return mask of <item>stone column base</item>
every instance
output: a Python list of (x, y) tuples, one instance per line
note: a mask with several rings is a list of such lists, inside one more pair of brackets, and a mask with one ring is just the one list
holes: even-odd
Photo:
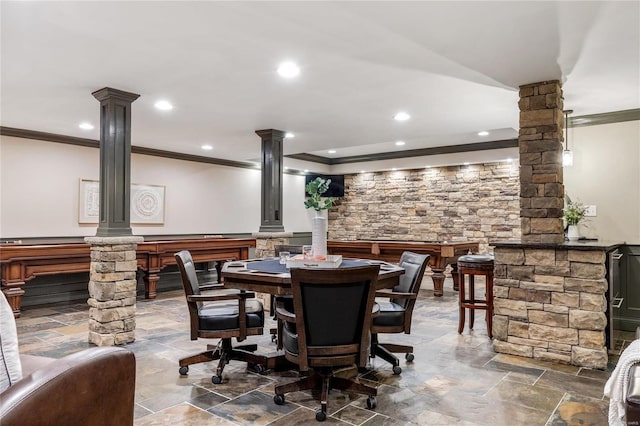
[(136, 272), (137, 268), (136, 253), (137, 244), (143, 241), (143, 237), (133, 236), (122, 236), (120, 237), (88, 237), (84, 240), (91, 245), (91, 258), (89, 292), (89, 342), (99, 346), (108, 346), (125, 344), (135, 341)]

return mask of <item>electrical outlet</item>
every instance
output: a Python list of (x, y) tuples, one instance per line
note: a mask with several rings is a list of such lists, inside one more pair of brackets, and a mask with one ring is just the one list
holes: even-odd
[(587, 205), (586, 208), (585, 216), (589, 217), (593, 217), (597, 216), (597, 212), (596, 205)]

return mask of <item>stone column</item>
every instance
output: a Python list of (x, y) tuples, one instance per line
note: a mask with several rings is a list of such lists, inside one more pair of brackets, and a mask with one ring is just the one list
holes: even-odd
[(549, 81), (520, 86), (520, 122), (519, 141), (520, 163), (520, 198), (522, 243), (562, 243), (564, 239), (562, 212), (564, 205), (564, 194), (562, 156), (563, 128), (564, 119), (562, 89), (559, 81)]
[(88, 303), (90, 307), (89, 314), (89, 342), (99, 346), (108, 346), (126, 344), (134, 341), (136, 290), (136, 272), (137, 268), (136, 253), (137, 244), (143, 241), (143, 237), (127, 236), (121, 237), (86, 237), (85, 241), (91, 245), (91, 261)]

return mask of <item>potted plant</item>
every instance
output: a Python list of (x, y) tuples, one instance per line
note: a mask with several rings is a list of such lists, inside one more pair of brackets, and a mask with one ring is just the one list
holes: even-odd
[(327, 229), (326, 225), (327, 219), (320, 214), (324, 210), (328, 210), (334, 203), (334, 197), (321, 197), (328, 190), (331, 180), (318, 177), (305, 185), (305, 191), (309, 196), (304, 202), (305, 208), (309, 209), (311, 208), (315, 210), (316, 214), (312, 221), (312, 244), (314, 257), (326, 257), (327, 251), (326, 247)]
[(568, 227), (567, 232), (567, 236), (569, 240), (578, 240), (579, 236), (578, 225), (584, 220), (587, 208), (582, 203), (578, 202), (573, 202), (569, 196), (565, 196), (566, 206), (563, 210), (563, 217)]

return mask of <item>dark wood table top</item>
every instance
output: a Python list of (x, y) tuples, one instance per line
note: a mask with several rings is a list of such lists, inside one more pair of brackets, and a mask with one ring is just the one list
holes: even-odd
[[(263, 259), (254, 259), (242, 261), (228, 262), (223, 265), (222, 272), (222, 281), (229, 287), (277, 295), (290, 294), (290, 285), (291, 279), (290, 274), (284, 265), (279, 265), (279, 258), (267, 258)], [(397, 285), (400, 275), (404, 274), (404, 269), (396, 265), (381, 261), (365, 259), (344, 259), (341, 267), (362, 266), (373, 264), (380, 264), (380, 269), (377, 288), (391, 288)]]

